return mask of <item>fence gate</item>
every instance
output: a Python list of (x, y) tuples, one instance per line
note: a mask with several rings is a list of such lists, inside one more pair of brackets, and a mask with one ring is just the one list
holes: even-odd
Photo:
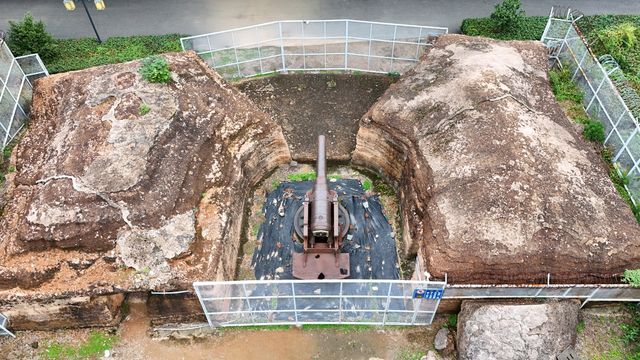
[(270, 280), (248, 281), (197, 282), (193, 284), (210, 326), (285, 325), (326, 324), (401, 325), (429, 325), (433, 321), (447, 281), (363, 280)]

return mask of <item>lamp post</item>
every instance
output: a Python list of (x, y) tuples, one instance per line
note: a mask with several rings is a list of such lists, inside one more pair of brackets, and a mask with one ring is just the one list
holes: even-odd
[[(82, 4), (89, 19), (92, 27), (94, 31), (98, 42), (103, 43), (98, 33), (92, 18), (90, 14), (86, 5), (85, 0), (79, 0)], [(72, 11), (75, 10), (75, 4), (74, 0), (63, 0), (63, 4), (68, 11)], [(97, 10), (105, 10), (105, 5), (104, 0), (94, 0), (94, 4)]]

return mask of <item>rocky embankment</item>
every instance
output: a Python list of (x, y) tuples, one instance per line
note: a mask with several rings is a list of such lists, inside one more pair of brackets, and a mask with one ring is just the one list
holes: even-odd
[(420, 254), (425, 269), (438, 278), (447, 274), (451, 283), (528, 283), (544, 281), (549, 273), (553, 282), (607, 282), (627, 268), (635, 268), (640, 261), (640, 227), (608, 178), (607, 168), (594, 146), (583, 139), (578, 128), (565, 116), (555, 100), (548, 83), (546, 48), (539, 42), (509, 42), (447, 34), (439, 38), (414, 69), (402, 76), (362, 118), (353, 159), (354, 164), (378, 171), (397, 185), (403, 207), (404, 233), (407, 254)]
[[(83, 316), (78, 309), (95, 305), (93, 295), (137, 291), (191, 288), (190, 283), (197, 279), (231, 279), (235, 272), (245, 198), (252, 187), (277, 166), (290, 161), (289, 151), (280, 128), (244, 95), (224, 81), (193, 53), (165, 54), (173, 76), (169, 84), (152, 84), (140, 78), (138, 61), (55, 75), (39, 80), (35, 88), (30, 128), (15, 150), (13, 158), (17, 171), (8, 178), (7, 203), (0, 219), (0, 310), (13, 318), (28, 318), (29, 302), (49, 303), (49, 310), (65, 315), (64, 304), (75, 307), (66, 324), (49, 325), (55, 327), (71, 326)], [(122, 298), (111, 296), (95, 314), (115, 313)], [(105, 325), (110, 322), (109, 316), (103, 316)], [(46, 311), (42, 310), (40, 319), (46, 318)]]

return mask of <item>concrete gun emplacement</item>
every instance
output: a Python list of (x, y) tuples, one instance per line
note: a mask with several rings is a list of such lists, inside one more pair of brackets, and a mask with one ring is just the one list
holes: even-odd
[(294, 222), (294, 227), (298, 240), (303, 243), (303, 253), (293, 253), (293, 277), (301, 279), (336, 279), (345, 278), (350, 275), (349, 253), (340, 253), (343, 238), (349, 230), (350, 220), (348, 212), (339, 202), (337, 192), (329, 188), (326, 173), (325, 136), (321, 134), (318, 138), (318, 152), (316, 168), (317, 175), (313, 188), (305, 194), (304, 202), (296, 212)]

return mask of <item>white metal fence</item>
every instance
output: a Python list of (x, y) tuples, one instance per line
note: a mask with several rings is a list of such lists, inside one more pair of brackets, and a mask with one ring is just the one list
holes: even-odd
[[(640, 289), (625, 285), (555, 285), (551, 284), (537, 285), (450, 285), (446, 281), (364, 280), (330, 280), (312, 281), (292, 280), (197, 282), (193, 284), (210, 326), (287, 325), (320, 324), (403, 325), (428, 325), (432, 323), (441, 300), (488, 299), (576, 299), (582, 301), (582, 307), (591, 302), (640, 302)], [(416, 294), (421, 294), (422, 298), (416, 298)]]
[(183, 50), (193, 50), (224, 77), (230, 79), (247, 77), (276, 72), (299, 71), (345, 70), (380, 73), (401, 73), (412, 67), (430, 43), (432, 37), (449, 32), (447, 28), (350, 20), (293, 20), (273, 22), (207, 34), (182, 38), (181, 42)]
[(2, 314), (0, 314), (0, 336), (11, 336), (15, 338), (15, 335), (6, 328), (6, 327), (8, 320), (6, 316)]
[(21, 130), (28, 118), (32, 96), (32, 86), (31, 82), (38, 77), (48, 75), (46, 68), (37, 54), (28, 55), (15, 58), (6, 44), (0, 40), (0, 149), (5, 147), (18, 133)]
[(320, 324), (403, 325), (431, 325), (447, 282), (431, 281), (377, 280), (355, 280), (296, 280), (196, 282), (194, 286), (210, 326), (284, 325)]
[(587, 112), (592, 118), (600, 121), (605, 127), (606, 139), (605, 144), (615, 151), (613, 160), (617, 165), (621, 174), (628, 180), (627, 188), (635, 205), (640, 205), (640, 125), (616, 88), (609, 75), (615, 69), (606, 70), (590, 51), (585, 41), (581, 36), (576, 24), (580, 17), (569, 10), (559, 18), (554, 16), (553, 8), (541, 40), (552, 50), (551, 57), (571, 71), (573, 75), (572, 79), (584, 93), (584, 106)]

